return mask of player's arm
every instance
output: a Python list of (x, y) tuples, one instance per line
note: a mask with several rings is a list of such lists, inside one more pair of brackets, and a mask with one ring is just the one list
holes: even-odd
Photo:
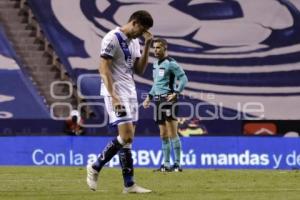
[(138, 59), (136, 59), (134, 66), (135, 73), (139, 74), (137, 75), (142, 75), (145, 71), (148, 63), (149, 51), (151, 46), (152, 38), (153, 40), (153, 35), (148, 31), (147, 31), (143, 34), (144, 40), (145, 38), (145, 43), (143, 51), (141, 57)]
[(103, 56), (101, 56), (100, 61), (99, 71), (100, 73), (101, 79), (102, 79), (105, 86), (109, 94), (112, 98), (112, 102), (114, 106), (119, 105), (120, 105), (120, 101), (119, 98), (114, 91), (114, 84), (112, 78), (111, 68), (112, 64), (112, 59), (108, 58), (106, 58)]
[(120, 105), (120, 100), (118, 96), (116, 94), (114, 90), (114, 83), (112, 77), (112, 73), (111, 68), (112, 70), (112, 64), (118, 44), (118, 40), (114, 34), (107, 34), (103, 39), (101, 43), (100, 63), (99, 70), (100, 75), (103, 82), (107, 90), (107, 91), (112, 98), (112, 102), (113, 106)]
[(143, 102), (143, 106), (144, 108), (148, 108), (152, 99), (153, 99), (154, 93), (154, 83), (153, 85), (145, 100)]

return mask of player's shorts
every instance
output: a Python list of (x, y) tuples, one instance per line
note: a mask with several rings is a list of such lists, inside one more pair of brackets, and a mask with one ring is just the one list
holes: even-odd
[(153, 101), (154, 99), (156, 107), (155, 112), (155, 119), (154, 119), (157, 124), (165, 124), (165, 121), (176, 120), (177, 120), (178, 110), (178, 105), (176, 105), (177, 101), (169, 102), (166, 99), (166, 95), (161, 95), (163, 96), (154, 96)]
[(138, 121), (138, 102), (136, 98), (124, 98), (120, 99), (120, 100), (125, 112), (122, 112), (121, 114), (115, 111), (112, 104), (112, 98), (108, 96), (105, 96), (104, 99), (105, 104), (107, 112), (109, 116), (109, 123), (111, 126), (118, 125), (130, 122), (134, 123)]

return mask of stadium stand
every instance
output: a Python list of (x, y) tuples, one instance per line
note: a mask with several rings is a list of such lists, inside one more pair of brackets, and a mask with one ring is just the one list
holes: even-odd
[[(16, 55), (7, 39), (2, 27), (0, 25), (0, 106), (0, 132), (5, 135), (20, 133), (24, 132), (24, 134), (34, 132), (41, 134), (43, 128), (47, 128), (49, 124), (54, 125), (53, 129), (59, 130), (61, 125), (52, 122), (49, 110), (46, 105), (44, 100), (38, 93), (35, 86), (28, 78), (25, 72), (22, 71), (16, 59)], [(44, 129), (44, 132), (52, 131)]]
[[(12, 45), (16, 52), (24, 70), (26, 70), (28, 74), (36, 84), (41, 95), (45, 97), (46, 102), (50, 107), (52, 103), (59, 101), (51, 95), (51, 84), (55, 81), (69, 81), (66, 75), (66, 71), (62, 68), (58, 58), (47, 40), (43, 35), (39, 26), (30, 10), (26, 4), (26, 1), (15, 1), (7, 0), (1, 2), (1, 16), (2, 22), (5, 26), (5, 30), (10, 41), (12, 41)], [(68, 95), (68, 85), (57, 84), (52, 88), (55, 95)], [(76, 105), (76, 99), (71, 98), (63, 100), (73, 105)]]
[(35, 88), (20, 68), (15, 59), (15, 54), (11, 48), (7, 39), (4, 34), (2, 27), (0, 27), (0, 57), (1, 55), (0, 63), (0, 67), (1, 82), (0, 86), (1, 90), (1, 102), (7, 102), (1, 105), (2, 109), (7, 111), (11, 113), (12, 118), (42, 118), (49, 119), (50, 117), (49, 112), (45, 104), (43, 99), (39, 96)]

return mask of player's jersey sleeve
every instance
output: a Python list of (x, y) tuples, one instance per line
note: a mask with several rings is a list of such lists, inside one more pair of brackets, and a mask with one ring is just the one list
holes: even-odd
[(178, 86), (177, 87), (176, 89), (175, 87), (175, 92), (179, 92), (178, 93), (182, 92), (188, 81), (187, 77), (184, 71), (180, 65), (177, 65), (179, 64), (175, 61), (171, 61), (173, 62), (170, 62), (170, 68), (171, 70), (174, 74), (176, 78), (179, 82)]
[(114, 34), (107, 34), (103, 39), (101, 43), (101, 51), (100, 56), (104, 58), (113, 58), (114, 54), (115, 56), (117, 45), (118, 45), (116, 37), (115, 38)]

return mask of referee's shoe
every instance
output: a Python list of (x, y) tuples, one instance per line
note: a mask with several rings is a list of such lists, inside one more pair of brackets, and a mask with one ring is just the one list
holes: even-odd
[(182, 172), (183, 171), (181, 167), (177, 164), (174, 164), (171, 169), (171, 171), (176, 172)]
[(170, 172), (173, 170), (171, 168), (166, 166), (162, 164), (160, 167), (160, 168), (153, 170), (155, 172)]

